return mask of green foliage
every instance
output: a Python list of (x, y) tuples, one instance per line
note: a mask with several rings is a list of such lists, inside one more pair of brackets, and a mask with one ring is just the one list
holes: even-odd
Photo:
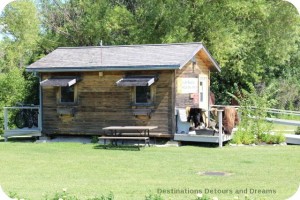
[(0, 49), (3, 53), (0, 57), (2, 61), (0, 63), (0, 72), (7, 72), (12, 68), (19, 67), (21, 68), (27, 65), (33, 55), (35, 49), (39, 40), (39, 36), (40, 32), (39, 22), (35, 5), (32, 1), (28, 0), (24, 0), (10, 3), (5, 9), (4, 12), (0, 18), (0, 26), (2, 26), (3, 40), (0, 44)]
[[(52, 196), (46, 195), (41, 199), (46, 200), (80, 200), (79, 198), (75, 196), (68, 193), (66, 189), (62, 189), (64, 190), (61, 192), (57, 192)], [(110, 192), (107, 196), (103, 195), (101, 195), (101, 197), (88, 198), (87, 200), (114, 200), (114, 196), (112, 192)], [(19, 200), (23, 199), (21, 198), (17, 195), (18, 194), (14, 192), (9, 194), (10, 197)]]
[(279, 143), (285, 142), (285, 138), (283, 134), (281, 133), (272, 134), (268, 133), (261, 133), (263, 134), (258, 134), (256, 142), (260, 142), (258, 143), (264, 142), (268, 144), (281, 144)]
[(98, 143), (99, 141), (98, 136), (92, 136), (91, 143)]
[(295, 133), (296, 135), (300, 135), (300, 127), (299, 125), (295, 131)]
[(213, 199), (205, 195), (200, 194), (196, 195), (199, 196), (194, 200), (210, 200)]
[[(232, 141), (233, 143), (242, 144), (251, 144), (257, 142), (261, 139), (260, 136), (264, 135), (268, 135), (268, 134), (272, 128), (272, 124), (265, 121), (267, 114), (266, 109), (271, 107), (277, 102), (272, 98), (276, 92), (273, 84), (268, 86), (269, 87), (262, 86), (255, 88), (253, 85), (249, 84), (249, 92), (244, 90), (239, 94), (240, 98), (238, 98), (234, 95), (230, 94), (233, 98), (235, 98), (239, 101), (240, 105), (239, 111), (241, 115), (241, 121), (236, 132)], [(273, 142), (272, 140), (268, 142)]]
[[(17, 102), (23, 102), (27, 92), (25, 87), (26, 83), (25, 79), (24, 79), (22, 71), (17, 68), (13, 69), (7, 73), (0, 73), (0, 113), (2, 113), (3, 113), (3, 107), (5, 106), (9, 106), (16, 105)], [(4, 116), (1, 114), (0, 117), (0, 124), (2, 125), (4, 122)], [(0, 132), (0, 133), (4, 133), (1, 125)]]
[(288, 76), (288, 77), (275, 80), (271, 81), (276, 85), (277, 91), (274, 97), (277, 100), (276, 107), (281, 109), (292, 110), (299, 110), (300, 106), (300, 84), (299, 80), (300, 79), (295, 76)]
[[(299, 17), (295, 9), (286, 2), (277, 0), (275, 1), (257, 0), (253, 1), (235, 1), (227, 0), (225, 1), (202, 1), (196, 4), (194, 13), (199, 13), (197, 17), (192, 19), (195, 26), (194, 34), (196, 41), (200, 40), (204, 42), (213, 55), (222, 67), (222, 73), (212, 76), (212, 90), (215, 93), (218, 104), (225, 104), (231, 101), (226, 92), (235, 93), (233, 86), (235, 82), (241, 88), (247, 88), (248, 83), (268, 82), (273, 79), (279, 78), (291, 65), (297, 68), (294, 64), (290, 63), (297, 52), (299, 37)], [(287, 31), (282, 31), (283, 24), (287, 24)], [(291, 23), (286, 22), (291, 21)]]
[(145, 196), (145, 200), (164, 200), (164, 198), (159, 194), (150, 194)]
[(61, 199), (66, 200), (80, 200), (76, 197), (71, 195), (65, 190), (61, 191), (63, 192), (58, 192), (53, 195), (55, 196), (49, 197), (47, 195), (43, 198), (46, 200), (63, 200)]
[[(8, 5), (0, 17), (0, 22), (2, 40), (0, 40), (0, 110), (2, 114), (3, 106), (14, 106), (18, 102), (25, 102), (37, 104), (38, 102), (38, 96), (37, 79), (32, 74), (24, 73), (24, 67), (30, 63), (35, 56), (35, 51), (40, 39), (40, 30), (38, 17), (34, 2), (29, 0), (22, 0), (17, 2), (13, 2)], [(0, 124), (3, 124), (3, 115), (0, 115)], [(4, 132), (1, 125), (0, 133)]]

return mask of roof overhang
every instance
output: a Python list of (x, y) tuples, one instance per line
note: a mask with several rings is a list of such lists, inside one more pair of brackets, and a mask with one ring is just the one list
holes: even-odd
[(157, 77), (155, 76), (131, 76), (129, 77), (125, 77), (121, 79), (116, 82), (117, 86), (151, 86), (157, 79)]
[(180, 66), (179, 64), (175, 64), (173, 65), (156, 65), (146, 66), (148, 65), (140, 66), (99, 66), (79, 67), (55, 67), (47, 68), (39, 67), (29, 68), (31, 67), (26, 68), (26, 71), (29, 72), (75, 72), (94, 71), (128, 71), (145, 70), (149, 71), (150, 70), (175, 70), (180, 68)]
[(181, 69), (194, 58), (195, 55), (201, 51), (203, 51), (205, 54), (208, 60), (211, 64), (210, 65), (210, 71), (215, 72), (221, 72), (221, 68), (220, 67), (213, 57), (211, 55), (204, 45), (202, 44), (200, 45), (199, 46), (199, 47), (195, 49), (195, 50), (185, 61), (181, 63), (179, 69)]
[(50, 78), (52, 79), (47, 79), (40, 82), (40, 85), (43, 87), (69, 87), (77, 83), (77, 82), (76, 78)]

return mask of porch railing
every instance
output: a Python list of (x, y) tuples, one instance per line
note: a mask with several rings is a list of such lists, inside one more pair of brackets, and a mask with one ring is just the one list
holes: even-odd
[[(38, 132), (41, 133), (42, 129), (42, 125), (41, 114), (40, 106), (36, 105), (32, 106), (22, 106), (8, 107), (4, 107), (4, 136), (7, 140), (7, 137), (11, 136), (22, 135), (30, 134)], [(26, 112), (28, 110), (32, 111), (26, 113), (37, 113), (38, 116), (37, 123), (36, 122), (32, 124), (32, 127), (25, 126), (21, 128), (18, 128), (15, 123), (15, 120), (17, 113), (22, 111)], [(27, 120), (25, 119), (24, 119), (22, 120)]]

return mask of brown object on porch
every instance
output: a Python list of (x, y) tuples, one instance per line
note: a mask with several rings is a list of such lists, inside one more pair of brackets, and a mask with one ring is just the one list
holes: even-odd
[(239, 121), (237, 112), (235, 108), (226, 106), (224, 109), (223, 125), (225, 134), (231, 134), (234, 127), (239, 124)]

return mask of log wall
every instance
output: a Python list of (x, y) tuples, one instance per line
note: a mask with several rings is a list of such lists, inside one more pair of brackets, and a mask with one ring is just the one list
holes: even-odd
[[(119, 87), (115, 83), (129, 73), (122, 72), (103, 72), (103, 76), (99, 76), (99, 72), (65, 73), (42, 73), (42, 80), (52, 77), (63, 76), (81, 76), (81, 81), (76, 84), (75, 88), (77, 95), (77, 103), (73, 105), (61, 105), (57, 102), (59, 87), (46, 87), (42, 89), (43, 95), (43, 134), (70, 134), (93, 135), (98, 135), (103, 134), (102, 128), (109, 126), (123, 126), (148, 125), (159, 126), (153, 132), (168, 134), (173, 133), (174, 103), (174, 98), (172, 97), (174, 86), (174, 71), (152, 71), (136, 72), (134, 71), (129, 74), (142, 75), (158, 75), (160, 79), (152, 85), (154, 92), (154, 104), (150, 106), (137, 106), (133, 105), (133, 87)], [(147, 116), (133, 116), (133, 110), (139, 108), (150, 108), (154, 110), (150, 118)], [(70, 109), (74, 110), (75, 115), (69, 114), (59, 114), (61, 110), (67, 110)]]

